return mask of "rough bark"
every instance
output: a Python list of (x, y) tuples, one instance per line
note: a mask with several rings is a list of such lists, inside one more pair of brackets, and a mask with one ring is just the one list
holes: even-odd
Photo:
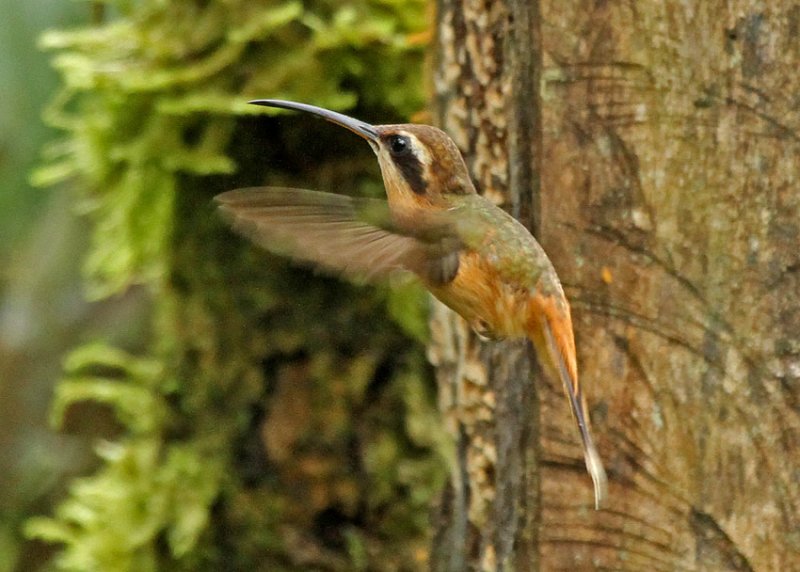
[[(457, 442), (457, 464), (438, 513), (437, 533), (432, 558), (433, 570), (495, 569), (532, 570), (538, 565), (539, 500), (538, 397), (535, 384), (531, 384), (530, 349), (526, 342), (480, 342), (463, 321), (441, 305), (434, 307), (430, 360), (439, 367), (440, 407)], [(530, 228), (538, 229), (541, 120), (538, 95), (540, 60), (537, 4), (524, 1), (463, 3), (446, 0), (439, 2), (437, 37), (439, 63), (435, 81), (437, 116), (441, 125), (453, 136), (465, 154), (478, 191), (507, 207)]]
[[(531, 407), (523, 432), (519, 419), (487, 404), (510, 380), (493, 378), (475, 341), (462, 332), (459, 347), (438, 336), (430, 353), (436, 358), (462, 347), (460, 367), (440, 370), (446, 397), (445, 411), (465, 453), (441, 511), (438, 554), (462, 554), (467, 569), (800, 570), (800, 479), (798, 475), (800, 338), (800, 117), (796, 95), (800, 90), (800, 7), (788, 1), (676, 2), (653, 3), (555, 2), (528, 3), (444, 0), (440, 1), (437, 88), (443, 124), (463, 147), (480, 189), (505, 202), (516, 202), (531, 193), (529, 218), (559, 272), (573, 306), (581, 369), (601, 453), (610, 475), (610, 507), (594, 513), (579, 446), (559, 386), (538, 376), (535, 387), (517, 389)], [(526, 486), (539, 489), (519, 491), (519, 475), (502, 469), (494, 456), (498, 435), (515, 435)], [(498, 518), (499, 511), (473, 512), (478, 498), (495, 507), (516, 502), (517, 519)], [(526, 149), (509, 133), (526, 123), (532, 146)], [(531, 98), (520, 96), (518, 73), (533, 79)], [(511, 554), (488, 538), (516, 538)], [(521, 164), (534, 177), (514, 180)], [(534, 116), (515, 115), (526, 100)], [(522, 369), (513, 369), (512, 385), (522, 381)], [(527, 24), (518, 17), (522, 8), (532, 10)], [(459, 569), (435, 559), (438, 569)], [(515, 41), (527, 31), (530, 41)]]

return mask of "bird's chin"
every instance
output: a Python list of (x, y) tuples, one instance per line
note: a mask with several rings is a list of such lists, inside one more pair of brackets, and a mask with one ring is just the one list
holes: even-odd
[(379, 154), (380, 148), (379, 144), (376, 142), (371, 140), (367, 140), (374, 153), (377, 155)]

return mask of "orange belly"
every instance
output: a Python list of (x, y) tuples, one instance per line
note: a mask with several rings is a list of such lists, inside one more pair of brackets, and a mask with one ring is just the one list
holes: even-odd
[(466, 252), (461, 255), (459, 270), (454, 280), (445, 286), (428, 286), (431, 292), (440, 300), (463, 317), (477, 333), (494, 338), (513, 338), (528, 337), (533, 343), (547, 367), (555, 367), (551, 357), (545, 349), (543, 334), (545, 327), (551, 331), (556, 346), (570, 375), (573, 384), (577, 384), (577, 372), (574, 340), (570, 310), (562, 290), (551, 285), (542, 292), (538, 284), (532, 287), (505, 282), (493, 266), (475, 252)]
[(458, 272), (454, 280), (444, 286), (428, 286), (432, 293), (441, 301), (466, 319), (478, 333), (492, 337), (527, 337), (526, 328), (530, 311), (531, 289), (505, 283), (494, 268), (474, 252), (464, 252), (460, 258)]

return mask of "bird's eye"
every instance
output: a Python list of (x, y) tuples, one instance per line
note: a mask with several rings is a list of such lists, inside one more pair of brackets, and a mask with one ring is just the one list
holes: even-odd
[(389, 149), (392, 155), (396, 157), (403, 156), (409, 153), (411, 149), (411, 145), (408, 137), (400, 135), (393, 135), (389, 141)]

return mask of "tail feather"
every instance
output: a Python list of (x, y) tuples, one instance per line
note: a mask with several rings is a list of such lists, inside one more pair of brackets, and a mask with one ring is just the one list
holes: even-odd
[(585, 403), (577, 377), (577, 372), (573, 361), (573, 368), (568, 367), (568, 357), (565, 357), (561, 346), (568, 344), (559, 344), (550, 322), (550, 316), (546, 313), (541, 321), (547, 353), (556, 375), (561, 379), (566, 394), (574, 417), (578, 425), (583, 445), (586, 467), (593, 481), (595, 498), (595, 508), (599, 509), (605, 502), (608, 496), (607, 477), (600, 457), (593, 440), (588, 422), (588, 416)]

